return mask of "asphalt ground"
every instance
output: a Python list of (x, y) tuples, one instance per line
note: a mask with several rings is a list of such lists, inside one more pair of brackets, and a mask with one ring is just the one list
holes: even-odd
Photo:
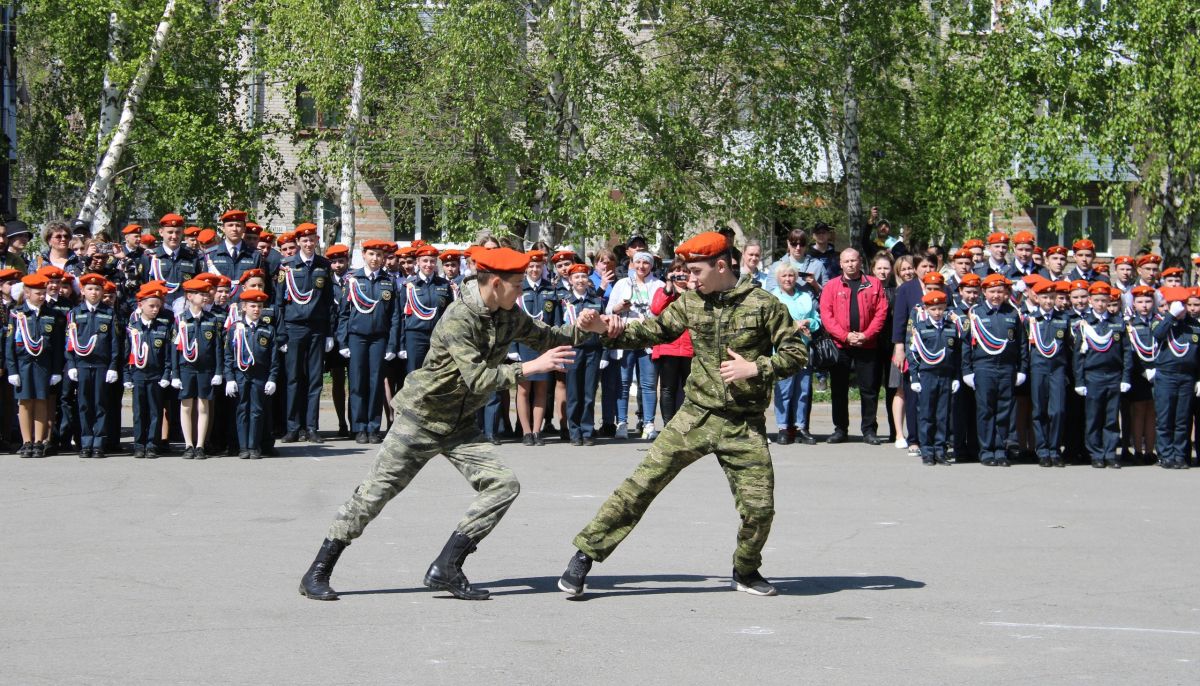
[[(139, 461), (127, 455), (84, 461), (70, 454), (36, 461), (0, 456), (0, 569), (5, 587), (0, 612), (0, 682), (7, 684), (455, 684), (1000, 683), (1193, 684), (1200, 682), (1200, 600), (1197, 589), (1200, 470), (987, 468), (974, 464), (926, 467), (894, 448), (851, 444), (774, 447), (777, 513), (762, 572), (777, 584), (782, 595), (765, 599), (728, 590), (737, 521), (727, 483), (711, 456), (688, 468), (671, 484), (611, 560), (595, 565), (583, 600), (568, 600), (554, 585), (573, 551), (570, 540), (643, 456), (648, 443), (633, 440), (587, 448), (502, 446), (498, 451), (522, 479), (523, 492), (502, 523), (465, 565), (472, 581), (494, 591), (492, 600), (466, 603), (421, 587), (421, 577), (473, 497), (460, 475), (441, 458), (432, 462), (345, 553), (332, 578), (342, 600), (323, 603), (302, 598), (296, 588), (337, 508), (365, 475), (376, 448), (338, 440), (319, 446), (284, 446), (281, 458)], [(828, 405), (814, 411), (814, 431), (829, 432)]]

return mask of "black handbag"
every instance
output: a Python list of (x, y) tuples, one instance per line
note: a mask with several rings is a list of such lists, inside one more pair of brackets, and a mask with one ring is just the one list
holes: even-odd
[(828, 371), (836, 365), (839, 357), (839, 352), (833, 340), (826, 330), (822, 327), (811, 334), (809, 345), (809, 360), (810, 366), (819, 371)]

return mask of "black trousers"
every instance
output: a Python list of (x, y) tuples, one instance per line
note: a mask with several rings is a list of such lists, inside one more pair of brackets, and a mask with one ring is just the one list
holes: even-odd
[(303, 325), (287, 324), (287, 351), (284, 356), (287, 373), (287, 431), (292, 432), (303, 429), (316, 431), (318, 427), (318, 417), (323, 379), (324, 333)]
[(692, 357), (664, 355), (657, 360), (659, 364), (659, 407), (664, 425), (670, 421), (684, 401), (684, 384), (690, 373)]
[(864, 435), (877, 433), (877, 411), (880, 383), (877, 351), (873, 349), (841, 348), (839, 352), (838, 362), (830, 371), (830, 380), (833, 422), (836, 429), (846, 432), (849, 422), (848, 401), (849, 395), (850, 373), (854, 372), (860, 395), (861, 415), (861, 429)]

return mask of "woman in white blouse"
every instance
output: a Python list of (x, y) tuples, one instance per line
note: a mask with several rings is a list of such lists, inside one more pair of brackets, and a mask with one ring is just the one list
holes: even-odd
[[(654, 427), (656, 405), (657, 371), (649, 349), (616, 351), (621, 371), (621, 383), (617, 403), (617, 426), (615, 438), (628, 439), (628, 402), (631, 383), (636, 370), (639, 383), (638, 399), (643, 427), (642, 438), (653, 439), (657, 434)], [(613, 284), (606, 311), (620, 316), (628, 322), (652, 317), (649, 305), (655, 293), (663, 287), (663, 282), (651, 274), (654, 264), (654, 257), (648, 252), (637, 252), (631, 260), (629, 275)]]

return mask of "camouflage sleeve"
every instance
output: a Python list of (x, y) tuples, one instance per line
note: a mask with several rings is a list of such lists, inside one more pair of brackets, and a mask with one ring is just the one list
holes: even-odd
[(522, 316), (517, 318), (517, 328), (513, 339), (538, 351), (545, 351), (557, 346), (580, 346), (590, 333), (577, 329), (573, 324), (564, 324), (557, 326), (550, 326), (529, 316)]
[[(615, 339), (601, 336), (602, 343), (608, 348), (631, 349), (645, 348), (662, 343), (674, 341), (687, 330), (686, 299), (682, 297), (670, 303), (657, 317), (632, 321), (628, 322), (625, 331)], [(788, 318), (789, 326), (794, 330), (789, 315)]]
[(789, 312), (783, 303), (773, 298), (764, 307), (764, 330), (770, 337), (775, 352), (769, 357), (761, 357), (755, 362), (765, 383), (773, 383), (778, 379), (792, 377), (808, 364), (808, 348), (794, 325)]
[(485, 337), (481, 344), (466, 309), (461, 307), (451, 307), (434, 328), (432, 345), (444, 344), (466, 386), (472, 394), (481, 394), (515, 387), (519, 378), (520, 362), (489, 366), (484, 349), (488, 344)]

